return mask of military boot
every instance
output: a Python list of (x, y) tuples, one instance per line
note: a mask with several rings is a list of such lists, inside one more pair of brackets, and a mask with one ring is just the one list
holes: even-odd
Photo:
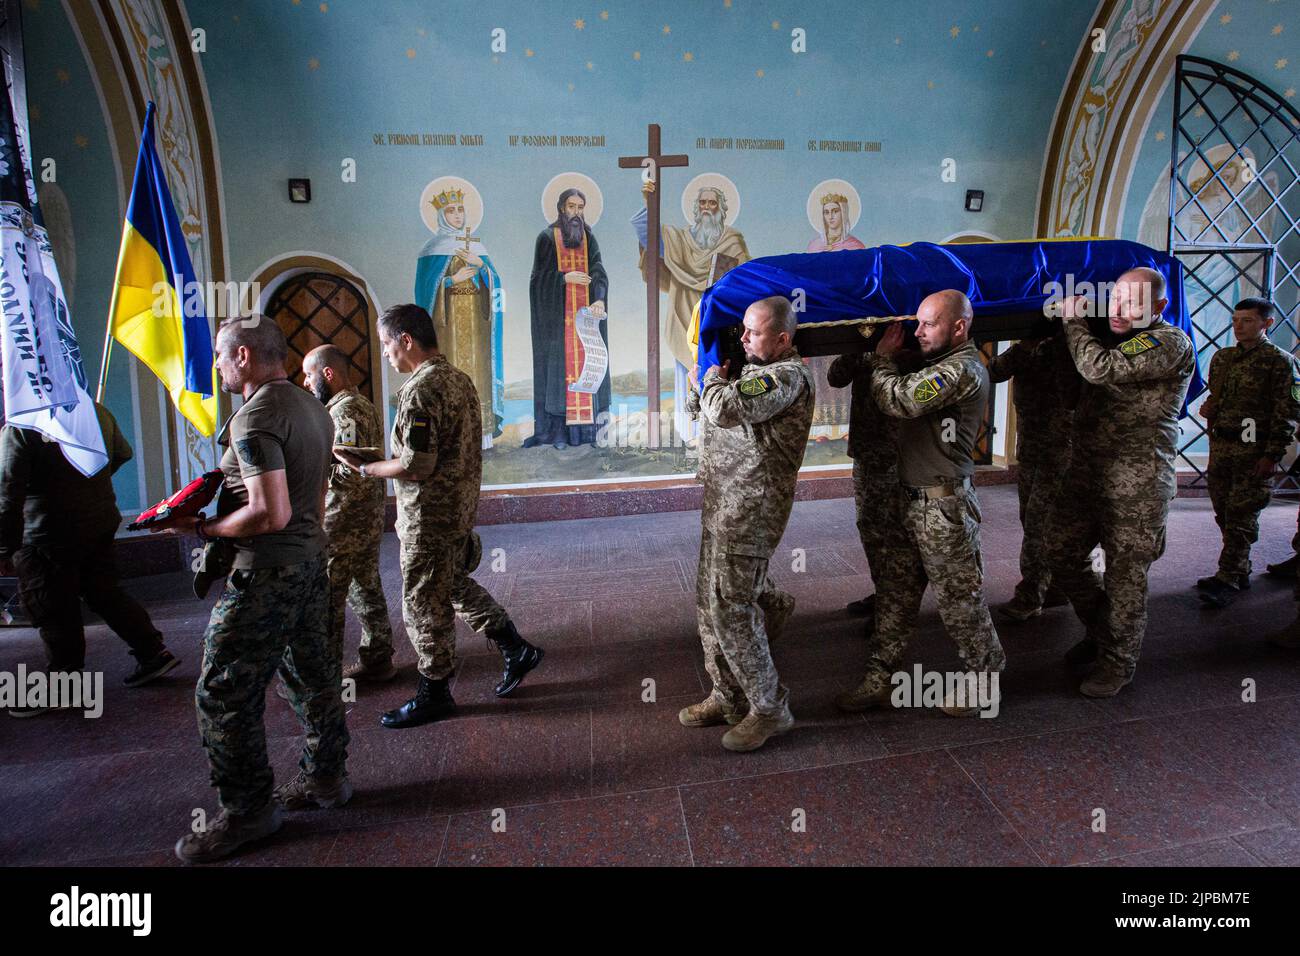
[(1096, 668), (1079, 686), (1080, 693), (1091, 698), (1110, 698), (1118, 694), (1121, 689), (1132, 681), (1133, 676), (1108, 662), (1103, 661)]
[(358, 661), (345, 668), (342, 675), (344, 679), (352, 679), (360, 683), (364, 682), (377, 683), (387, 682), (396, 676), (398, 672), (390, 658), (379, 662), (373, 662)]
[(175, 846), (175, 854), (183, 862), (189, 864), (214, 862), (230, 855), (242, 846), (270, 836), (282, 828), (283, 818), (279, 806), (270, 800), (261, 810), (248, 814), (234, 814), (223, 809), (203, 832), (188, 834), (180, 839)]
[(1041, 615), (1042, 609), (1041, 605), (1025, 600), (1018, 595), (1007, 602), (999, 606), (997, 610), (1001, 618), (1010, 623), (1022, 623)]
[(448, 679), (432, 680), (421, 674), (415, 696), (400, 707), (382, 714), (380, 722), (382, 726), (392, 729), (402, 729), (419, 726), (445, 718), (455, 713), (455, 704), (448, 687)]
[(334, 778), (325, 778), (309, 775), (300, 770), (292, 780), (274, 789), (273, 799), (286, 810), (331, 809), (345, 805), (352, 796), (353, 789), (346, 773)]
[(487, 636), (498, 646), (504, 660), (505, 665), (501, 681), (494, 687), (494, 694), (498, 697), (506, 697), (515, 690), (526, 674), (539, 665), (545, 653), (542, 649), (526, 641), (518, 632), (513, 622), (508, 619), (504, 626), (488, 632)]
[(764, 716), (751, 712), (722, 736), (722, 744), (725, 749), (734, 752), (746, 752), (758, 749), (766, 743), (768, 739), (786, 732), (794, 726), (795, 720), (786, 702), (782, 702), (781, 711), (774, 716)]
[(863, 617), (874, 616), (876, 595), (873, 593), (863, 598), (849, 603), (844, 610), (851, 616)]
[(1267, 565), (1266, 572), (1270, 576), (1292, 580), (1296, 579), (1297, 569), (1297, 565), (1300, 564), (1300, 554), (1294, 554), (1280, 562)]
[(796, 602), (793, 595), (784, 594), (782, 601), (765, 610), (765, 627), (769, 648), (782, 638), (788, 623), (794, 612)]
[(1240, 588), (1216, 577), (1209, 579), (1206, 587), (1199, 587), (1198, 581), (1199, 597), (1203, 604), (1215, 608), (1224, 608), (1234, 600), (1240, 593)]
[(1045, 609), (1069, 605), (1069, 599), (1065, 592), (1053, 586), (1049, 586), (1044, 595), (1041, 608)]
[(888, 678), (873, 673), (868, 675), (857, 687), (838, 696), (835, 701), (836, 707), (843, 711), (854, 713), (890, 705), (891, 688)]
[(748, 708), (747, 702), (743, 709), (733, 709), (718, 701), (711, 695), (705, 701), (682, 708), (679, 712), (679, 722), (685, 727), (706, 727), (726, 723), (733, 726), (739, 724), (747, 714)]

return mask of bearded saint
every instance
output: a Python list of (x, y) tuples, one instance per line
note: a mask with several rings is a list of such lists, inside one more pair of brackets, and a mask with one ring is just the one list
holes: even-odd
[[(567, 188), (557, 198), (557, 217), (537, 236), (534, 261), (529, 283), (533, 361), (534, 432), (523, 444), (524, 448), (549, 443), (559, 450), (570, 445), (594, 443), (610, 404), (610, 378), (608, 372), (595, 393), (575, 392), (568, 389), (579, 377), (584, 365), (584, 348), (574, 323), (578, 311), (587, 306), (596, 317), (605, 316), (608, 282), (594, 234), (585, 222), (586, 196), (577, 188)], [(608, 331), (602, 322), (599, 330), (608, 352)]]
[[(698, 429), (685, 408), (690, 389), (688, 374), (696, 363), (696, 350), (690, 339), (693, 310), (708, 287), (713, 256), (719, 254), (743, 263), (751, 259), (742, 234), (726, 224), (728, 210), (725, 194), (717, 187), (703, 186), (693, 204), (693, 224), (686, 228), (661, 225), (659, 288), (669, 296), (669, 308), (664, 334), (675, 363), (674, 396), (674, 422), (678, 437), (684, 441), (694, 439)], [(631, 219), (641, 249), (639, 263), (644, 279), (646, 275), (647, 215), (644, 207)]]
[[(848, 430), (850, 401), (849, 390), (832, 388), (827, 379), (827, 372), (835, 356), (820, 356), (804, 359), (814, 372), (816, 401), (810, 437), (815, 441), (833, 440), (845, 436)], [(807, 252), (814, 253), (865, 249), (865, 245), (848, 231), (845, 222), (848, 206), (847, 198), (841, 194), (829, 193), (821, 198), (822, 230), (808, 245)]]

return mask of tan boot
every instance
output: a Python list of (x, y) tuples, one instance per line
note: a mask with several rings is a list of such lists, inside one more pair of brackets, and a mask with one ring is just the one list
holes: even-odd
[(369, 664), (359, 661), (348, 666), (343, 672), (343, 679), (354, 679), (359, 683), (365, 682), (374, 683), (386, 682), (394, 678), (398, 673), (390, 659), (380, 664)]
[(682, 708), (679, 712), (679, 722), (685, 727), (706, 727), (726, 723), (733, 726), (740, 723), (745, 717), (746, 712), (726, 707), (711, 696), (705, 701)]
[(1042, 614), (1042, 606), (1021, 600), (1018, 596), (998, 607), (998, 613), (1002, 618), (1011, 623), (1022, 623)]
[(764, 716), (753, 713), (748, 714), (742, 721), (724, 734), (722, 740), (723, 747), (732, 752), (746, 752), (755, 750), (764, 745), (769, 738), (786, 732), (794, 726), (794, 718), (787, 704), (783, 704), (781, 712), (774, 716)]
[(769, 648), (780, 640), (794, 611), (796, 603), (794, 595), (786, 595), (787, 600), (773, 606), (765, 612), (765, 627)]
[(353, 790), (346, 773), (339, 777), (331, 779), (309, 776), (300, 770), (292, 780), (275, 788), (273, 794), (274, 800), (287, 810), (322, 809), (331, 809), (343, 806), (351, 798)]
[(875, 674), (870, 674), (855, 688), (838, 696), (834, 702), (841, 711), (855, 713), (890, 705), (891, 689), (888, 679)]
[(279, 830), (283, 822), (280, 807), (273, 801), (269, 801), (262, 810), (249, 814), (235, 815), (223, 809), (203, 832), (188, 834), (180, 839), (175, 846), (175, 854), (183, 862), (191, 864), (212, 862), (227, 857), (246, 844), (266, 838)]
[(1121, 689), (1132, 681), (1132, 675), (1126, 673), (1107, 663), (1100, 663), (1089, 677), (1080, 684), (1079, 691), (1085, 696), (1093, 698), (1107, 698), (1114, 697)]
[[(940, 707), (941, 712), (949, 716), (961, 718), (968, 717), (977, 717), (983, 715), (983, 708), (979, 700), (971, 701), (969, 692), (963, 694), (960, 703), (956, 692), (946, 692), (944, 702)], [(1000, 707), (1000, 688), (994, 692), (990, 687), (990, 698), (988, 705), (992, 715), (996, 715)]]

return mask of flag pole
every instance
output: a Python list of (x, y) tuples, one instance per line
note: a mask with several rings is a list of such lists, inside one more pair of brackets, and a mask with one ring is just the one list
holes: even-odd
[(106, 327), (105, 338), (101, 361), (101, 365), (95, 401), (102, 404), (112, 346), (112, 318), (111, 313)]

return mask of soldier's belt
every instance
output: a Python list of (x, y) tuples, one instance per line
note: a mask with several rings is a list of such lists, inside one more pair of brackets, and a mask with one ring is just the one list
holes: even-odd
[(901, 486), (903, 492), (908, 499), (915, 501), (929, 501), (956, 495), (959, 490), (969, 489), (971, 485), (970, 478), (963, 478), (958, 481), (923, 487)]

